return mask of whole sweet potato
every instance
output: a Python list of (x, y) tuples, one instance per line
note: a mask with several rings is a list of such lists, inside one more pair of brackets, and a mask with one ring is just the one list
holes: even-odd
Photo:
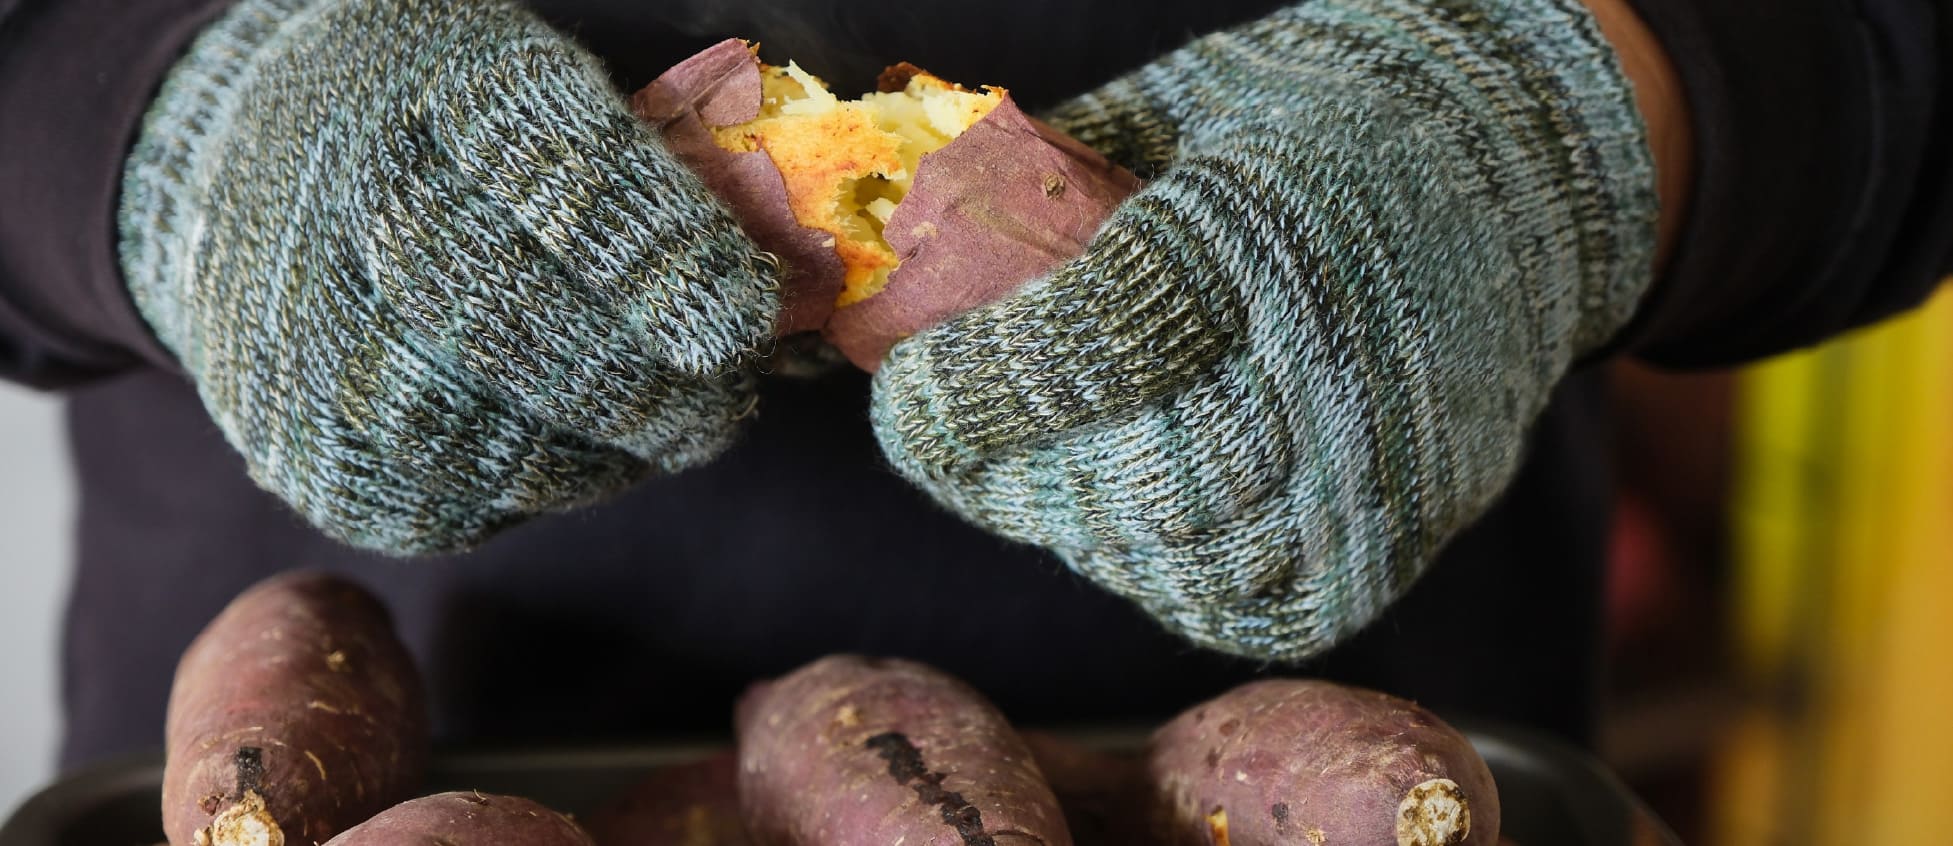
[(326, 846), (593, 846), (590, 837), (567, 817), (533, 801), (523, 798), (472, 792), (450, 792), (409, 800), (394, 806), (329, 840)]
[(290, 573), (262, 581), (235, 599), (196, 637), (179, 662), (168, 705), (162, 811), (166, 835), (174, 846), (308, 846), (325, 840), (419, 790), (428, 751), (427, 713), (419, 678), (380, 601), (357, 585), (327, 574)]
[(899, 660), (832, 655), (746, 692), (737, 707), (736, 722), (740, 753), (739, 791), (749, 831), (761, 846), (883, 846), (1068, 846), (1072, 843), (1056, 800), (1022, 740), (990, 703), (964, 683), (922, 664)]
[(1318, 681), (1270, 680), (1247, 684), (1184, 713), (1157, 731), (1150, 745), (1148, 767), (1158, 820), (1173, 843), (1204, 846), (1251, 846), (1347, 844), (1396, 844), (1400, 846), (1495, 846), (1499, 841), (1499, 802), (1490, 772), (1467, 740), (1423, 707), (1385, 694)]
[(703, 759), (659, 768), (587, 818), (584, 826), (597, 846), (748, 846), (751, 842), (740, 814), (737, 792), (738, 759), (735, 751), (729, 750)]

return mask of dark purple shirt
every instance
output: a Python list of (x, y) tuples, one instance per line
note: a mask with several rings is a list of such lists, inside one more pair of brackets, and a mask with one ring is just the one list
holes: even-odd
[[(246, 584), (281, 568), (320, 567), (355, 574), (386, 596), (431, 682), (440, 733), (449, 738), (506, 740), (633, 737), (728, 730), (731, 699), (746, 682), (828, 652), (850, 650), (918, 657), (970, 679), (1022, 722), (1153, 720), (1257, 673), (1302, 671), (1378, 686), (1449, 710), (1529, 723), (1582, 742), (1590, 737), (1598, 687), (1601, 578), (1609, 487), (1598, 375), (1576, 372), (1534, 430), (1524, 471), (1492, 513), (1457, 540), (1405, 600), (1349, 645), (1303, 668), (1266, 667), (1193, 650), (1038, 551), (988, 537), (935, 507), (886, 468), (867, 429), (865, 378), (767, 381), (762, 415), (738, 447), (710, 467), (652, 482), (605, 506), (535, 521), (464, 557), (392, 562), (327, 542), (254, 486), (125, 298), (113, 251), (116, 181), (150, 95), (191, 36), (226, 4), (213, 0), (0, 0), (0, 377), (65, 391), (81, 494), (79, 549), (65, 639), (66, 763), (158, 745), (173, 661), (199, 627)], [(1818, 341), (1919, 303), (1953, 261), (1953, 89), (1941, 64), (1953, 56), (1953, 3), (1948, 0), (1639, 0), (1682, 71), (1700, 140), (1690, 221), (1675, 264), (1617, 350), (1674, 366), (1733, 363)], [(632, 90), (687, 53), (728, 34), (757, 39), (850, 90), (863, 89), (886, 58), (910, 59), (949, 78), (1006, 83), (1031, 109), (1089, 87), (1197, 34), (1274, 9), (1268, 0), (1181, 3), (1116, 0), (998, 0), (976, 5), (925, 0), (558, 0), (535, 5), (610, 62), (621, 87)]]

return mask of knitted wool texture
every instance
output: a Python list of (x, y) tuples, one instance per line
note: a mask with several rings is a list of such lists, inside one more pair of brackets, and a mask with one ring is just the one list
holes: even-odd
[(1629, 84), (1590, 15), (1574, 0), (1318, 0), (1200, 40), (1055, 111), (1053, 123), (1154, 179), (1113, 214), (1084, 255), (1012, 296), (898, 344), (876, 376), (873, 422), (885, 451), (899, 471), (969, 520), (1009, 537), (1046, 546), (1088, 579), (1137, 602), (1169, 628), (1206, 647), (1265, 659), (1296, 660), (1320, 652), (1371, 620), (1418, 576), (1449, 539), (1485, 511), (1516, 472), (1528, 428), (1573, 360), (1623, 325), (1651, 277), (1656, 211), (1652, 162)]
[(121, 258), (135, 304), (195, 382), (205, 404), (256, 480), (329, 534), (359, 546), (397, 553), (460, 549), (525, 516), (594, 500), (651, 472), (680, 470), (718, 454), (755, 398), (747, 366), (768, 344), (778, 302), (775, 270), (698, 181), (626, 109), (595, 60), (513, 3), (422, 0), (243, 0), (202, 35), (166, 79), (125, 170)]

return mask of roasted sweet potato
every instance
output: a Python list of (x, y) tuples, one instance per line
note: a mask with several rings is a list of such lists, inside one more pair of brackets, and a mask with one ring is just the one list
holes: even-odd
[(974, 689), (947, 675), (915, 662), (832, 655), (779, 679), (757, 685), (740, 698), (735, 719), (740, 751), (739, 796), (750, 833), (761, 846), (853, 846), (889, 844), (908, 846), (1071, 846), (1059, 806), (1024, 743), (999, 712)]
[(589, 816), (584, 826), (598, 846), (747, 846), (751, 843), (740, 815), (737, 792), (738, 759), (733, 749), (689, 763), (664, 766), (647, 776), (611, 802)]
[(428, 751), (428, 720), (420, 680), (380, 601), (358, 586), (328, 574), (292, 573), (268, 579), (241, 594), (204, 629), (182, 656), (174, 679), (167, 715), (167, 747), (162, 810), (166, 834), (174, 846), (272, 846), (320, 843), (419, 790)]
[(593, 846), (590, 837), (569, 818), (536, 802), (523, 798), (472, 792), (450, 792), (413, 799), (394, 806), (329, 840), (326, 846)]
[(661, 128), (669, 145), (731, 209), (759, 244), (782, 258), (788, 270), (787, 301), (779, 327), (781, 334), (818, 329), (855, 364), (872, 371), (895, 341), (977, 306), (999, 299), (1081, 251), (1116, 205), (1139, 186), (1133, 175), (1077, 141), (1021, 112), (1003, 88), (964, 89), (904, 63), (883, 73), (877, 91), (854, 101), (841, 101), (818, 78), (794, 66), (764, 66), (747, 43), (729, 39), (676, 66), (635, 96), (634, 109)]
[(1189, 846), (1321, 846), (1325, 844), (1396, 844), (1400, 846), (1493, 846), (1499, 842), (1499, 802), (1490, 772), (1467, 740), (1426, 709), (1396, 697), (1320, 681), (1270, 680), (1247, 684), (1185, 712), (1159, 730), (1150, 743), (1148, 766), (1158, 821), (1173, 843)]

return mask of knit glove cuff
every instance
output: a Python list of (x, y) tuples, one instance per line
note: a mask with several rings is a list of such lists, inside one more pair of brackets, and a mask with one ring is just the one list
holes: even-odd
[(170, 69), (145, 118), (142, 134), (125, 165), (119, 219), (121, 261), (127, 289), (161, 342), (186, 364), (201, 357), (194, 339), (174, 330), (187, 324), (176, 292), (186, 289), (194, 272), (192, 251), (201, 239), (202, 209), (208, 201), (208, 189), (225, 177), (221, 155), (230, 137), (242, 93), (248, 90), (264, 48), (303, 11), (326, 4), (321, 0), (242, 0), (202, 31), (189, 54)]

